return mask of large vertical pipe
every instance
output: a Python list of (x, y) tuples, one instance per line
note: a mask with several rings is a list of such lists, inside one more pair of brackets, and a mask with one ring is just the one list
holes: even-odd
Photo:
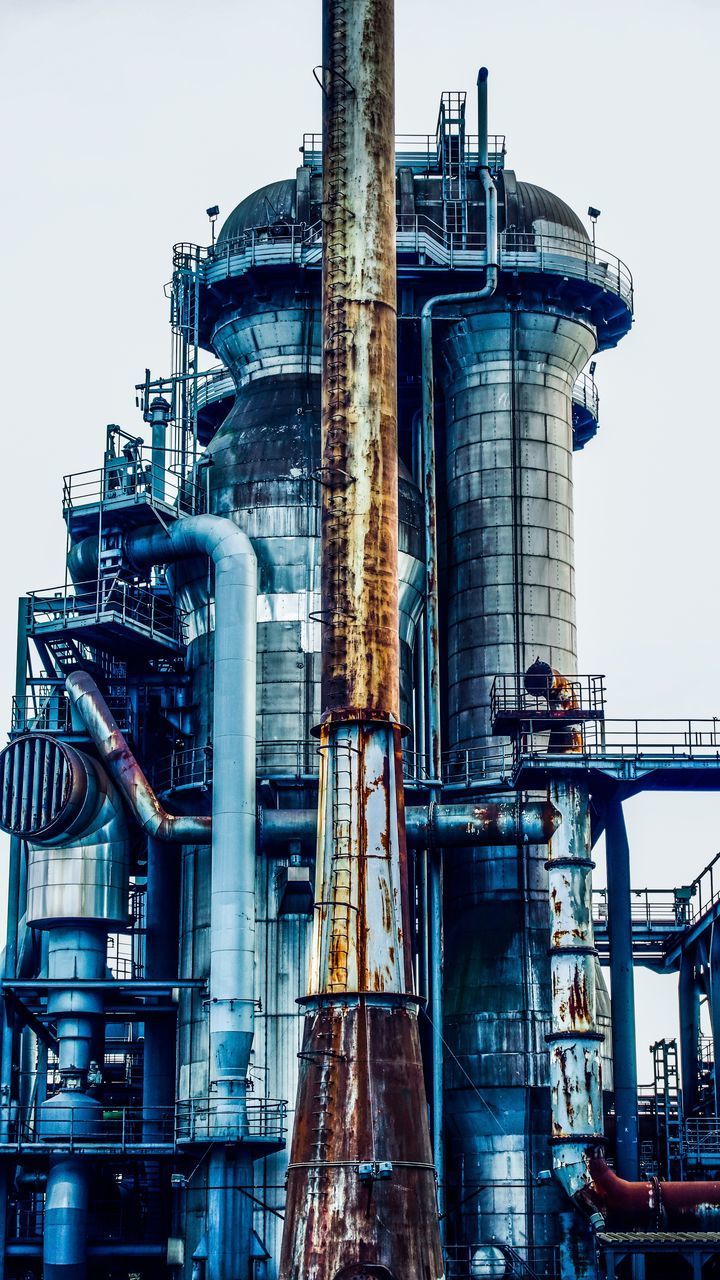
[(633, 957), (632, 950), (631, 888), (629, 846), (621, 801), (613, 796), (606, 807), (605, 822), (607, 861), (608, 914), (612, 1016), (613, 1081), (616, 1119), (616, 1168), (619, 1176), (633, 1181), (639, 1178), (637, 1075)]
[[(177, 975), (178, 959), (178, 932), (180, 871), (176, 851), (151, 836), (148, 840), (148, 864), (147, 869), (145, 974), (148, 979), (171, 980)], [(143, 1133), (145, 1141), (161, 1141), (168, 1132), (168, 1115), (175, 1102), (176, 1041), (174, 1021), (163, 1018), (154, 1018), (145, 1023), (143, 1062)]]
[(310, 981), (280, 1269), (283, 1280), (330, 1280), (373, 1272), (433, 1278), (443, 1274), (410, 956), (410, 924), (399, 713), (394, 107), (394, 16), (392, 0), (326, 0), (323, 9), (323, 193), (324, 205), (322, 444), (322, 706), (317, 891)]
[(683, 1103), (683, 1113), (685, 1117), (690, 1116), (697, 1104), (698, 1098), (699, 1068), (699, 992), (695, 972), (695, 953), (685, 951), (681, 957), (678, 989), (679, 1007), (680, 1060)]
[[(547, 866), (551, 912), (550, 953), (552, 1004), (551, 1032), (547, 1038), (550, 1049), (550, 1066), (553, 1168), (556, 1179), (573, 1202), (588, 1211), (595, 1226), (602, 1226), (603, 1218), (589, 1199), (590, 1179), (587, 1168), (586, 1149), (603, 1141), (602, 1086), (600, 1044), (603, 1038), (596, 1025), (595, 975), (596, 957), (592, 920), (592, 869), (589, 796), (587, 789), (568, 779), (557, 780), (550, 784), (550, 797), (563, 818), (551, 841)], [(561, 1260), (563, 1280), (595, 1280), (596, 1263), (581, 1238), (570, 1237)]]
[(709, 984), (709, 1003), (713, 1049), (715, 1106), (715, 1114), (720, 1116), (720, 924), (716, 919), (712, 927), (710, 947)]

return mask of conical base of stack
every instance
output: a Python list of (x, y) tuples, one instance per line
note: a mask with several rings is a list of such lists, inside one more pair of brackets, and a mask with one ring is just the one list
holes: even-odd
[[(282, 1280), (344, 1280), (372, 1276), (408, 1280), (435, 1280), (443, 1275), (435, 1187), (415, 1005), (404, 997), (342, 996), (342, 1003), (313, 1001), (306, 1018), (295, 1130), (291, 1154), (280, 1275)], [(369, 1181), (359, 1165), (377, 1166)], [(379, 1162), (391, 1164), (384, 1177)]]

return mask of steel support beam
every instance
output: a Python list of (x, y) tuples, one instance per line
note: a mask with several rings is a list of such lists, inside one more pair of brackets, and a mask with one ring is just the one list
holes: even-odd
[(639, 1177), (636, 1035), (632, 941), (630, 856), (622, 803), (614, 795), (607, 804), (605, 816), (608, 898), (608, 920), (612, 1014), (613, 1079), (616, 1119), (616, 1166), (619, 1176), (635, 1182)]
[(699, 992), (695, 976), (695, 952), (691, 951), (683, 954), (681, 959), (679, 981), (679, 1018), (681, 1075), (683, 1098), (683, 1111), (685, 1118), (691, 1114), (698, 1100), (699, 1052)]

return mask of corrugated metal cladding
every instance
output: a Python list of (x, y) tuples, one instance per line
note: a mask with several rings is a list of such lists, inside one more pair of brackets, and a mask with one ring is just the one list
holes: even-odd
[[(490, 687), (497, 672), (524, 671), (538, 654), (563, 673), (576, 671), (576, 648), (572, 479), (572, 388), (595, 346), (595, 333), (581, 320), (498, 298), (450, 327), (442, 343), (442, 378), (446, 420), (447, 548), (447, 702), (449, 746), (470, 750), (494, 744), (489, 713)], [(546, 1035), (550, 1018), (546, 849), (518, 847), (457, 852), (446, 864), (446, 1034), (451, 1050), (446, 1069), (450, 1177), (457, 1181), (463, 1240), (501, 1240), (517, 1246), (553, 1244), (557, 1237), (558, 1190), (552, 1185), (533, 1186), (533, 1170), (549, 1165), (550, 1104)]]

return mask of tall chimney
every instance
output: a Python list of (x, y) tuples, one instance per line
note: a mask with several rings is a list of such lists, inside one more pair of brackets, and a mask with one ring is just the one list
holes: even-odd
[(280, 1268), (282, 1280), (348, 1280), (368, 1276), (436, 1279), (444, 1274), (412, 977), (399, 703), (394, 106), (394, 0), (325, 0), (323, 11), (323, 172), (324, 194), (322, 456), (322, 719), (316, 903), (311, 967)]

